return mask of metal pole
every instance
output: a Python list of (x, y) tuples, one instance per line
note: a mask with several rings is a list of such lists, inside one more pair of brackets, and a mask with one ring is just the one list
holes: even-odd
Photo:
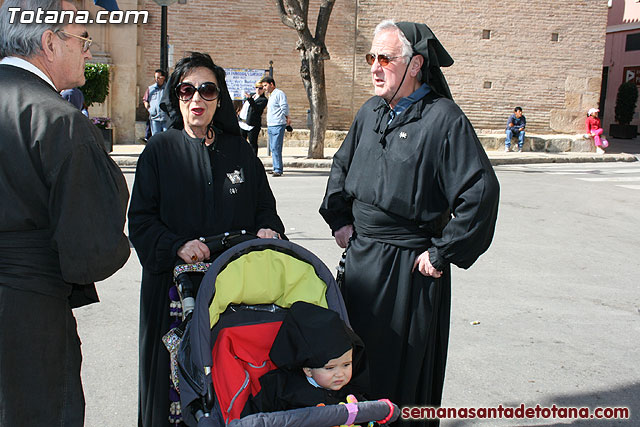
[(168, 44), (167, 33), (168, 11), (168, 6), (161, 6), (161, 37), (160, 44), (161, 42), (160, 51), (160, 66), (163, 70), (168, 71)]

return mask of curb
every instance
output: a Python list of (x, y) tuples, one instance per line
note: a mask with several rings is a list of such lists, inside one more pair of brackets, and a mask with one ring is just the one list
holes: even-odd
[[(620, 162), (635, 162), (640, 160), (640, 155), (636, 155), (624, 153), (599, 155), (590, 153), (547, 153), (539, 152), (503, 155), (499, 153), (488, 152), (490, 161), (493, 166), (506, 165), (552, 163), (587, 163)], [(282, 159), (284, 168), (297, 169), (330, 169), (332, 164), (332, 158), (318, 159), (308, 159), (303, 158), (291, 160)], [(137, 155), (112, 155), (111, 157), (119, 167), (135, 167), (137, 164)], [(266, 168), (272, 168), (272, 163), (271, 158), (261, 157), (260, 158)]]

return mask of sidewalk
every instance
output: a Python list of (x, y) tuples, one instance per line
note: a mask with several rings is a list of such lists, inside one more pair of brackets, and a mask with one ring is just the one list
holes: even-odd
[[(640, 137), (631, 140), (617, 139), (609, 139), (610, 145), (605, 155), (588, 152), (557, 152), (527, 151), (520, 153), (488, 150), (487, 153), (492, 165), (547, 163), (580, 163), (603, 162), (632, 162), (640, 160)], [(331, 167), (332, 158), (338, 148), (324, 148), (325, 159), (307, 159), (308, 147), (286, 146), (283, 149), (283, 157), (284, 169), (327, 169)], [(137, 159), (144, 148), (145, 144), (127, 144), (123, 145), (115, 144), (113, 148), (112, 157), (120, 167), (136, 167)], [(267, 147), (260, 147), (258, 155), (267, 169), (272, 167), (271, 157), (267, 155)]]

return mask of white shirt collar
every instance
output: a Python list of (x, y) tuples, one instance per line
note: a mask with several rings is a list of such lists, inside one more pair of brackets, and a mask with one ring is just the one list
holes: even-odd
[(311, 377), (306, 377), (307, 381), (316, 388), (323, 388)]
[(58, 91), (52, 81), (48, 78), (44, 72), (37, 67), (31, 63), (21, 58), (15, 57), (5, 57), (4, 59), (0, 60), (0, 64), (5, 65), (9, 65), (24, 69), (36, 75), (45, 81), (53, 87), (56, 91)]

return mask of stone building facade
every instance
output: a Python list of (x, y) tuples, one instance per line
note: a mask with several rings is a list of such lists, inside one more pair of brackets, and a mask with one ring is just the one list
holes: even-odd
[[(522, 106), (527, 117), (529, 131), (537, 133), (582, 133), (585, 110), (597, 103), (600, 95), (608, 6), (606, 0), (537, 0), (525, 2), (486, 0), (337, 0), (334, 5), (326, 42), (331, 58), (325, 65), (329, 108), (329, 129), (348, 129), (357, 110), (372, 93), (369, 68), (364, 59), (370, 46), (374, 26), (385, 18), (423, 22), (430, 26), (454, 59), (456, 64), (444, 70), (454, 97), (480, 133), (503, 132), (508, 116), (515, 106)], [(211, 54), (215, 62), (226, 68), (267, 68), (272, 60), (276, 84), (288, 94), (294, 128), (305, 128), (308, 104), (299, 73), (300, 61), (296, 50), (297, 34), (280, 21), (274, 0), (185, 0), (168, 6), (168, 35), (171, 48), (170, 67), (188, 51), (202, 51)], [(153, 0), (118, 0), (119, 8), (150, 11), (147, 24), (92, 25), (88, 28), (96, 43), (92, 49), (96, 60), (112, 64), (112, 82), (108, 105), (95, 108), (102, 115), (110, 115), (114, 118), (116, 142), (130, 142), (135, 139), (134, 120), (145, 116), (141, 106), (141, 98), (160, 63), (160, 31), (161, 9)], [(312, 0), (309, 13), (311, 26), (315, 25), (319, 0)], [(80, 7), (96, 10), (92, 0), (77, 0)]]
[[(338, 1), (334, 5), (326, 43), (332, 59), (325, 63), (329, 108), (329, 129), (347, 129), (360, 106), (372, 93), (369, 70), (364, 58), (370, 46), (374, 26), (385, 18), (423, 22), (430, 26), (454, 59), (456, 64), (444, 71), (455, 99), (470, 118), (478, 131), (503, 131), (507, 117), (516, 105), (523, 106), (530, 131), (540, 133), (577, 133), (582, 131), (585, 109), (598, 103), (600, 92), (608, 9), (606, 1), (570, 1), (540, 0), (518, 3), (490, 0), (400, 0), (393, 2), (378, 0)], [(207, 52), (222, 66), (232, 68), (266, 68), (272, 60), (276, 84), (288, 94), (295, 127), (305, 127), (308, 104), (299, 74), (299, 56), (296, 47), (297, 33), (281, 24), (274, 0), (188, 0), (186, 4), (173, 4), (168, 9), (168, 33), (174, 62), (187, 51), (196, 50)], [(138, 65), (138, 84), (141, 89), (150, 83), (152, 72), (159, 64), (160, 7), (152, 0), (141, 0), (138, 8), (151, 11), (151, 20), (139, 30), (140, 61)], [(311, 1), (310, 22), (315, 23), (318, 1)]]

